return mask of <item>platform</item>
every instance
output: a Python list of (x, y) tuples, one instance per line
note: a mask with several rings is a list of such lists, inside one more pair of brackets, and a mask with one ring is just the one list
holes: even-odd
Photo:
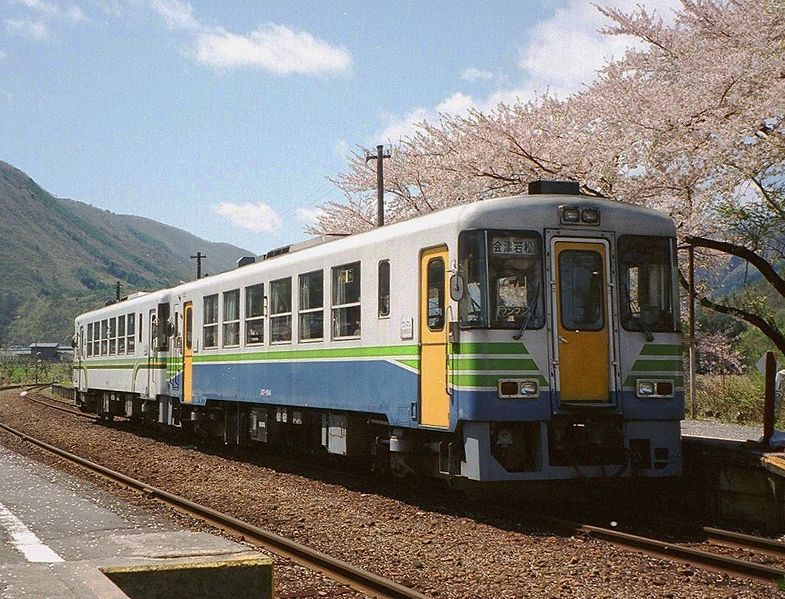
[(696, 517), (702, 509), (704, 520), (710, 524), (721, 526), (739, 526), (766, 531), (771, 534), (782, 534), (785, 530), (785, 457), (781, 451), (769, 448), (761, 443), (763, 432), (762, 427), (749, 427), (710, 421), (684, 420), (682, 424), (682, 442), (684, 454), (684, 487), (681, 492), (687, 504), (693, 508)]
[(272, 597), (272, 559), (243, 546), (210, 534), (185, 530), (154, 517), (94, 486), (0, 447), (0, 598), (36, 597), (61, 598), (178, 597)]

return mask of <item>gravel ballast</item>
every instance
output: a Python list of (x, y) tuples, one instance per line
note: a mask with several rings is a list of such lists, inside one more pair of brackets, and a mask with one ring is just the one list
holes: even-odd
[[(290, 538), (434, 597), (464, 598), (559, 597), (785, 597), (772, 586), (712, 572), (622, 549), (602, 541), (528, 529), (517, 523), (490, 524), (427, 499), (422, 501), (400, 500), (397, 493), (383, 493), (310, 473), (307, 464), (299, 474), (290, 467), (277, 469), (206, 452), (193, 447), (161, 442), (150, 436), (81, 419), (27, 401), (16, 391), (1, 391), (0, 396), (0, 421), (52, 444), (126, 474)], [(283, 559), (275, 558), (276, 593), (280, 596), (307, 596), (356, 595)], [(127, 500), (175, 519), (187, 526), (205, 526), (130, 492), (118, 491)], [(2, 432), (0, 444), (64, 468), (60, 462)], [(84, 471), (69, 465), (66, 470), (84, 477)]]

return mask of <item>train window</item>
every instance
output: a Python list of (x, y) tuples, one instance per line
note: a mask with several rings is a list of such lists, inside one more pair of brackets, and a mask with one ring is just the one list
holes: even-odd
[(605, 321), (604, 296), (604, 281), (602, 256), (599, 252), (587, 250), (564, 250), (559, 253), (558, 266), (559, 270), (560, 304), (561, 321), (564, 328), (571, 330), (597, 331), (603, 329)]
[(542, 281), (542, 245), (540, 237), (535, 233), (515, 231), (488, 231), (487, 236), (488, 289), (490, 296), (490, 323), (492, 328), (506, 328), (519, 329), (525, 325), (527, 329), (539, 328), (544, 325), (544, 311), (541, 297), (544, 291)]
[(139, 320), (138, 329), (138, 341), (141, 342), (142, 340), (142, 330), (143, 316), (140, 312), (138, 320)]
[(117, 333), (116, 324), (116, 318), (112, 317), (108, 322), (108, 351), (109, 355), (116, 355), (117, 347), (117, 341), (116, 337)]
[(281, 343), (290, 342), (292, 338), (292, 281), (290, 276), (286, 278), (277, 280), (270, 282), (271, 303), (270, 301), (270, 337), (271, 343)]
[(91, 357), (93, 354), (93, 324), (88, 322), (87, 329), (87, 336), (86, 353), (87, 357)]
[(135, 316), (132, 312), (126, 316), (127, 325), (127, 329), (126, 333), (127, 337), (126, 344), (126, 351), (130, 354), (135, 352)]
[(445, 300), (445, 267), (443, 258), (432, 258), (428, 263), (427, 268), (428, 328), (432, 331), (438, 331), (443, 330), (444, 326)]
[(240, 321), (239, 304), (240, 294), (239, 289), (223, 292), (223, 328), (222, 343), (224, 347), (238, 346), (240, 341)]
[(620, 237), (618, 242), (619, 286), (622, 327), (630, 331), (653, 332), (676, 332), (675, 304), (673, 276), (674, 272), (675, 240), (670, 238), (647, 236), (626, 235)]
[(486, 306), (486, 288), (485, 231), (463, 231), (459, 237), (459, 265), (458, 270), (465, 283), (465, 292), (459, 303), (459, 317), (462, 326), (477, 327), (487, 327)]
[(264, 285), (260, 283), (256, 285), (250, 286), (245, 289), (245, 343), (249, 345), (261, 344), (264, 340)]
[(218, 346), (218, 294), (208, 296), (204, 297), (203, 326), (203, 344), (204, 348), (214, 348)]
[(100, 354), (103, 356), (108, 355), (109, 341), (108, 339), (109, 323), (108, 319), (103, 319), (101, 322), (101, 331)]
[(118, 355), (125, 354), (126, 324), (126, 319), (125, 315), (117, 316), (117, 351)]
[(324, 336), (324, 300), (323, 270), (303, 274), (299, 276), (299, 340), (304, 341), (315, 341), (322, 340)]
[(462, 327), (482, 327), (519, 329), (523, 327), (534, 329), (544, 326), (545, 319), (542, 298), (544, 292), (541, 237), (535, 232), (504, 230), (482, 231), (463, 231), (459, 238), (459, 257), (458, 272), (464, 279), (465, 291), (459, 303), (459, 319)]
[(334, 339), (356, 338), (361, 335), (361, 311), (360, 300), (361, 278), (360, 262), (356, 262), (332, 268), (332, 335)]
[(100, 323), (95, 321), (93, 331), (93, 356), (97, 356), (100, 355)]
[(378, 267), (378, 315), (380, 318), (389, 317), (390, 313), (390, 265), (389, 260), (384, 260), (379, 262)]

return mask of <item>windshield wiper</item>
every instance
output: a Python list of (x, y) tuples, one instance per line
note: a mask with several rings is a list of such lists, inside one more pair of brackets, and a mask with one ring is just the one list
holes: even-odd
[(540, 285), (538, 281), (538, 283), (535, 292), (534, 298), (530, 304), (527, 308), (527, 313), (526, 317), (523, 322), (521, 327), (517, 333), (513, 335), (513, 340), (518, 340), (522, 337), (524, 330), (526, 330), (533, 314), (536, 310), (537, 305), (539, 298)]
[(645, 334), (645, 338), (647, 342), (651, 342), (655, 340), (653, 333), (649, 329), (646, 324), (642, 312), (638, 311), (638, 318), (642, 328)]

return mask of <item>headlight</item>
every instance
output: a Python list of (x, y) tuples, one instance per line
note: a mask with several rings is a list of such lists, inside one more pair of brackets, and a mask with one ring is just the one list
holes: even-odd
[(642, 380), (638, 379), (636, 382), (636, 395), (640, 398), (671, 398), (674, 394), (674, 386), (672, 380)]
[(520, 394), (526, 396), (534, 396), (538, 395), (538, 386), (536, 382), (532, 381), (525, 381), (520, 384)]
[(637, 388), (637, 396), (642, 397), (650, 396), (654, 395), (655, 389), (654, 383), (646, 381), (638, 381)]

